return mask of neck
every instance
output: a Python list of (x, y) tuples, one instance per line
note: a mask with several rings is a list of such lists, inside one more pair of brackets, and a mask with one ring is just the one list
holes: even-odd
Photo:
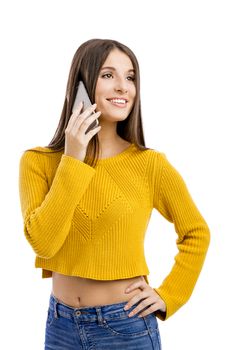
[(100, 145), (100, 149), (103, 151), (105, 151), (118, 145), (122, 142), (122, 138), (118, 135), (116, 129), (117, 123), (101, 123), (101, 129), (98, 133), (98, 137)]

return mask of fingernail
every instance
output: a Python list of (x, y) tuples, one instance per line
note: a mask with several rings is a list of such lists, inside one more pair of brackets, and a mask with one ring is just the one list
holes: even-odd
[(128, 288), (127, 287), (126, 292), (129, 292), (130, 289)]
[(127, 304), (124, 308), (124, 310), (129, 310), (127, 309), (129, 308)]

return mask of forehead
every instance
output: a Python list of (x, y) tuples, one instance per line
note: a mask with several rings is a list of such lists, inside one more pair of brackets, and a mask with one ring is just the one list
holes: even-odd
[(107, 66), (112, 66), (116, 68), (120, 68), (122, 67), (127, 70), (133, 69), (133, 65), (131, 60), (127, 54), (118, 49), (113, 49), (109, 54), (106, 59), (102, 67)]

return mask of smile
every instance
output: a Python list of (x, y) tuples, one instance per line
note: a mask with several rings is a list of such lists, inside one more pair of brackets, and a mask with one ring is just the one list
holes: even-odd
[(109, 99), (108, 101), (112, 104), (116, 106), (121, 108), (126, 106), (127, 102), (126, 100), (122, 99)]

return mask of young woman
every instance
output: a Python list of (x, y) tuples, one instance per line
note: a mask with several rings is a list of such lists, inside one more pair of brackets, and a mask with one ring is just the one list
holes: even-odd
[[(63, 109), (55, 135), (47, 147), (35, 147), (24, 152), (20, 161), (19, 188), (25, 235), (36, 254), (35, 266), (42, 269), (42, 278), (52, 277), (52, 290), (50, 296), (45, 334), (45, 349), (136, 349), (161, 349), (161, 342), (157, 319), (165, 320), (176, 312), (190, 297), (204, 262), (210, 239), (208, 226), (195, 205), (180, 174), (169, 162), (164, 154), (146, 147), (143, 134), (140, 101), (140, 82), (138, 62), (134, 54), (128, 47), (114, 40), (93, 39), (82, 44), (75, 53), (71, 66)], [(171, 271), (159, 288), (150, 287), (147, 277), (149, 272), (144, 255), (144, 237), (153, 207), (157, 209), (166, 219), (173, 223), (178, 237), (177, 241), (178, 253)], [(82, 103), (71, 113), (80, 79), (84, 83), (93, 104), (84, 110)], [(99, 122), (99, 126), (85, 133), (96, 118)]]

